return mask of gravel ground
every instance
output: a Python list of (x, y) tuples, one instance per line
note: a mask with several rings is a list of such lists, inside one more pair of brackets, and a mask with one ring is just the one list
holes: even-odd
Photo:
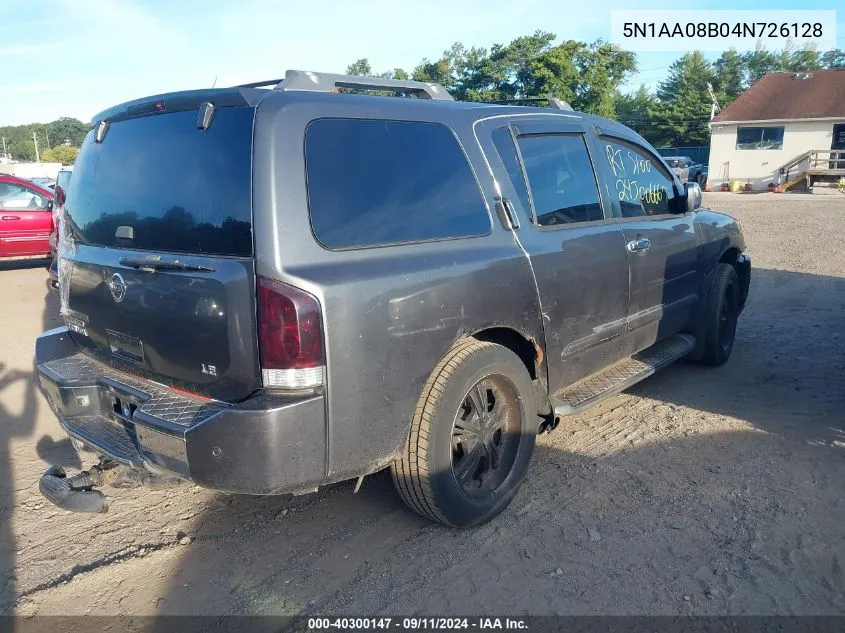
[(845, 476), (845, 250), (845, 198), (838, 196), (705, 194), (705, 203), (741, 218), (754, 265), (750, 303), (740, 322), (732, 360), (720, 369), (679, 363), (587, 413), (565, 421), (555, 433), (540, 437), (528, 478), (513, 504), (492, 523), (470, 531), (451, 531), (428, 523), (405, 510), (384, 474), (368, 478), (356, 496), (348, 483), (305, 497), (266, 498), (227, 496), (187, 485), (167, 490), (113, 490), (108, 515), (73, 515), (55, 509), (40, 498), (36, 480), (48, 463), (81, 466), (32, 380), (32, 342), (38, 331), (56, 325), (55, 298), (46, 294), (44, 266), (3, 267), (0, 278), (0, 612), (26, 614), (273, 614), (308, 613), (715, 614), (845, 614)]

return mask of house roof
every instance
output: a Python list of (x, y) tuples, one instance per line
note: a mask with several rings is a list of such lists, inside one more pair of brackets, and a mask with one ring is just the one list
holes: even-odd
[(780, 120), (839, 117), (845, 118), (845, 68), (804, 72), (773, 72), (765, 75), (714, 117), (713, 122)]

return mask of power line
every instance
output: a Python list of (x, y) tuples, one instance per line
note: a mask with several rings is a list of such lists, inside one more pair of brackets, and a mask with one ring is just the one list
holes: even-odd
[(656, 70), (662, 70), (667, 69), (671, 67), (671, 65), (666, 65), (668, 66), (665, 66), (646, 68), (641, 69), (637, 72), (644, 72)]
[(699, 119), (675, 119), (659, 121), (660, 120), (644, 119), (619, 119), (620, 122), (635, 124), (668, 125), (679, 123), (699, 123), (697, 122), (707, 123), (708, 121), (706, 116)]

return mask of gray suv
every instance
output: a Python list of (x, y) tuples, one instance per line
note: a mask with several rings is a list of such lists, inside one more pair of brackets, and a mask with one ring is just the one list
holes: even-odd
[(41, 492), (59, 507), (72, 511), (106, 512), (107, 500), (98, 488), (111, 482), (164, 483), (187, 479), (207, 488), (246, 494), (301, 493), (389, 468), (401, 498), (421, 515), (451, 526), (469, 527), (490, 519), (508, 505), (525, 477), (537, 434), (685, 356), (715, 366), (727, 361), (749, 286), (750, 265), (739, 224), (728, 216), (702, 208), (699, 186), (678, 181), (652, 147), (628, 128), (550, 100), (552, 107), (456, 102), (438, 85), (292, 71), (281, 81), (160, 95), (117, 106), (98, 114), (79, 154), (65, 204), (59, 268), (63, 326), (37, 338), (36, 359), (42, 389), (74, 444), (99, 454), (99, 464), (72, 476), (53, 466), (40, 479)]

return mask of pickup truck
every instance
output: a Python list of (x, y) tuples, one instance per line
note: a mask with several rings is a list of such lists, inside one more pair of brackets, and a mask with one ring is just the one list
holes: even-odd
[(693, 159), (687, 156), (671, 156), (663, 158), (666, 163), (682, 183), (689, 182), (695, 182), (703, 186), (702, 177), (702, 172), (705, 166), (694, 162)]

